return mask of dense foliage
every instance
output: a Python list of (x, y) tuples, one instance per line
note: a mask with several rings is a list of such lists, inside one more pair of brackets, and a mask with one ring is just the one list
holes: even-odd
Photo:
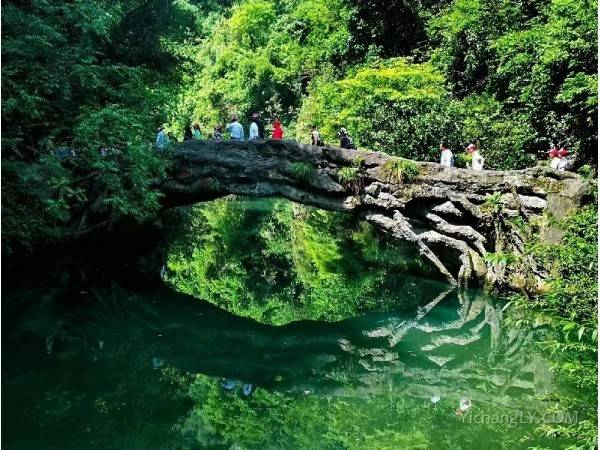
[[(433, 0), (390, 3), (377, 0), (315, 0), (243, 1), (151, 0), (64, 2), (57, 0), (33, 0), (3, 4), (2, 69), (4, 251), (80, 232), (130, 216), (142, 221), (157, 209), (157, 196), (151, 183), (159, 178), (165, 166), (150, 149), (157, 126), (164, 124), (181, 139), (185, 126), (198, 121), (205, 136), (210, 136), (215, 125), (225, 123), (235, 111), (245, 125), (251, 112), (260, 111), (266, 123), (280, 116), (288, 135), (308, 142), (310, 124), (319, 125), (326, 142), (335, 143), (338, 129), (344, 125), (358, 145), (412, 158), (436, 160), (442, 139), (460, 153), (466, 142), (477, 141), (491, 168), (520, 168), (536, 163), (553, 139), (562, 142), (578, 154), (578, 163), (596, 165), (597, 85), (596, 1), (534, 0), (523, 2), (478, 0)], [(99, 158), (101, 148), (117, 148), (118, 158)], [(63, 161), (66, 147), (75, 149), (76, 156)]]
[(152, 187), (152, 182), (163, 173), (165, 164), (152, 152), (149, 145), (155, 126), (167, 116), (159, 107), (169, 98), (168, 74), (163, 75), (149, 65), (130, 65), (121, 61), (113, 42), (119, 27), (136, 5), (101, 1), (68, 3), (40, 0), (25, 6), (10, 2), (3, 4), (2, 87), (3, 94), (2, 173), (3, 251), (32, 246), (46, 240), (84, 232), (91, 227), (112, 222), (123, 215), (142, 220), (158, 209), (158, 194)]
[(578, 412), (579, 416), (576, 426), (558, 425), (544, 425), (541, 430), (548, 435), (558, 434), (569, 438), (575, 443), (573, 448), (594, 448), (597, 440), (597, 411), (596, 406), (598, 361), (598, 287), (597, 283), (598, 265), (598, 228), (597, 205), (589, 205), (559, 223), (564, 230), (562, 241), (556, 244), (534, 244), (529, 251), (545, 266), (550, 268), (550, 275), (546, 293), (532, 299), (519, 296), (512, 298), (514, 309), (509, 326), (516, 326), (525, 321), (547, 323), (555, 332), (554, 337), (541, 344), (553, 363), (553, 374), (564, 390), (557, 396), (554, 410), (566, 414)]
[[(161, 199), (156, 187), (168, 165), (152, 148), (157, 127), (163, 124), (180, 139), (188, 125), (198, 121), (205, 136), (236, 112), (246, 126), (250, 112), (259, 111), (266, 123), (279, 116), (289, 136), (308, 143), (311, 124), (319, 126), (326, 143), (336, 143), (338, 129), (345, 126), (360, 148), (382, 150), (399, 157), (437, 161), (439, 141), (445, 141), (459, 154), (467, 142), (477, 142), (490, 169), (521, 168), (539, 163), (551, 142), (561, 142), (577, 155), (576, 165), (597, 166), (597, 0), (411, 0), (400, 2), (377, 0), (125, 0), (115, 1), (7, 0), (2, 4), (2, 253), (12, 253), (114, 224), (125, 218), (143, 222), (157, 213)], [(199, 245), (190, 247), (176, 240), (169, 263), (171, 281), (181, 289), (262, 320), (278, 323), (300, 317), (338, 318), (372, 302), (386, 302), (386, 269), (377, 259), (396, 260), (398, 268), (406, 265), (397, 247), (381, 248), (372, 229), (336, 217), (281, 205), (262, 213), (248, 213), (225, 201), (200, 208), (183, 231), (200, 237)], [(596, 212), (589, 208), (567, 222), (565, 241), (559, 245), (534, 249), (537, 258), (553, 270), (549, 292), (532, 302), (514, 301), (522, 307), (542, 309), (560, 334), (550, 343), (558, 377), (580, 387), (580, 392), (565, 394), (567, 408), (586, 409), (596, 390)], [(579, 427), (547, 431), (566, 434), (582, 445), (595, 439), (594, 413)], [(409, 165), (388, 170), (398, 181), (411, 173)], [(244, 255), (237, 244), (258, 235), (252, 251)], [(351, 185), (359, 170), (348, 167), (344, 182)], [(286, 289), (274, 289), (274, 278), (287, 278)], [(294, 167), (297, 178), (311, 176), (305, 167)], [(263, 302), (273, 306), (267, 315)]]

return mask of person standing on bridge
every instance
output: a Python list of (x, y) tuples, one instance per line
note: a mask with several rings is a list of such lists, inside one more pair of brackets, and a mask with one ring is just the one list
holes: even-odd
[(324, 143), (316, 126), (317, 125), (312, 125), (311, 128), (311, 144), (314, 146), (324, 146)]
[(472, 143), (468, 145), (467, 150), (471, 157), (471, 163), (470, 167), (472, 170), (476, 170), (480, 171), (483, 170), (484, 164), (484, 158), (480, 154), (475, 144)]
[(214, 132), (213, 136), (215, 141), (217, 142), (221, 142), (222, 140), (222, 127), (219, 125), (218, 125), (214, 127)]
[(237, 115), (233, 114), (231, 119), (231, 123), (227, 125), (226, 130), (229, 132), (231, 140), (239, 141), (244, 140), (244, 130), (242, 126), (238, 121)]
[(202, 135), (199, 124), (197, 122), (193, 127), (193, 139), (196, 140), (200, 140), (202, 139)]
[(282, 140), (283, 138), (283, 131), (281, 123), (278, 118), (276, 118), (273, 123), (273, 130), (271, 138), (274, 139), (278, 140)]
[(256, 115), (251, 116), (251, 123), (249, 129), (249, 140), (255, 140), (260, 139), (259, 132), (259, 128), (257, 123), (258, 119)]
[(560, 163), (559, 152), (559, 151), (556, 145), (554, 145), (550, 150), (548, 153), (549, 154), (550, 162), (550, 167), (556, 170), (557, 170)]
[(191, 126), (186, 126), (184, 132), (184, 141), (188, 141), (193, 139), (193, 135), (192, 128)]
[(440, 163), (445, 166), (448, 167), (454, 167), (454, 157), (452, 152), (447, 146), (444, 142), (440, 144), (441, 155), (441, 159)]
[(160, 153), (164, 152), (167, 148), (170, 142), (168, 137), (163, 126), (162, 126), (158, 128), (158, 131), (156, 141), (156, 148), (159, 153)]
[(258, 135), (260, 139), (264, 139), (265, 137), (265, 128), (263, 123), (260, 117), (259, 113), (256, 112), (252, 114), (253, 121), (254, 120), (257, 125), (258, 129)]
[(356, 149), (356, 147), (347, 132), (346, 128), (341, 128), (339, 133), (338, 134), (340, 141), (340, 148), (345, 149)]
[(563, 146), (558, 152), (558, 154), (559, 162), (557, 167), (558, 171), (565, 171), (569, 169), (572, 165), (572, 163), (567, 157), (569, 154), (568, 150)]

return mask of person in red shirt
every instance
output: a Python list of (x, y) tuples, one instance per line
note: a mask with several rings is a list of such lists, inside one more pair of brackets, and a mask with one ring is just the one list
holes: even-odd
[(273, 123), (273, 130), (271, 138), (279, 140), (283, 139), (283, 131), (280, 120), (279, 119), (275, 119)]

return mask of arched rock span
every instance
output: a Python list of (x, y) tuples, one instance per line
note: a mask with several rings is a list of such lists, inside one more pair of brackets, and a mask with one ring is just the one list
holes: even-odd
[[(383, 153), (306, 145), (291, 141), (264, 140), (248, 142), (230, 141), (218, 142), (207, 140), (186, 142), (175, 146), (171, 154), (174, 163), (167, 180), (161, 183), (167, 205), (173, 206), (207, 201), (231, 194), (258, 197), (280, 196), (301, 203), (329, 210), (353, 213), (394, 236), (417, 246), (421, 255), (430, 261), (451, 284), (467, 285), (470, 281), (504, 283), (514, 288), (520, 283), (507, 275), (503, 263), (485, 263), (486, 254), (498, 252), (523, 254), (525, 237), (522, 225), (539, 225), (548, 214), (560, 218), (583, 203), (590, 189), (590, 183), (575, 174), (539, 167), (515, 171), (477, 171), (446, 167), (431, 162), (414, 162), (419, 172), (411, 181), (400, 182), (389, 178), (382, 168), (398, 159)], [(360, 167), (357, 178), (347, 185), (339, 181), (338, 171), (345, 167)], [(556, 230), (541, 226), (543, 239), (556, 239)], [(544, 278), (544, 273), (531, 261), (530, 269), (538, 280)]]

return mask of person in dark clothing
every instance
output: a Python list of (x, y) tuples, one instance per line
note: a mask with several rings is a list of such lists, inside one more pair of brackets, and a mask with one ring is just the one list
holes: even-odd
[(216, 142), (221, 142), (222, 140), (222, 127), (219, 125), (218, 125), (214, 127), (214, 131), (213, 138)]
[(168, 132), (167, 136), (168, 136), (170, 142), (175, 143), (179, 142), (178, 141), (176, 137), (174, 136), (172, 132)]
[(260, 118), (259, 114), (256, 112), (252, 114), (252, 121), (253, 121), (257, 124), (258, 128), (258, 138), (260, 139), (264, 139), (265, 133), (265, 129), (264, 124)]
[(351, 138), (349, 136), (346, 129), (345, 128), (341, 128), (340, 132), (338, 133), (340, 140), (340, 148), (347, 149), (355, 149), (356, 147), (353, 142)]
[(193, 134), (190, 126), (187, 126), (184, 131), (184, 141), (192, 140), (193, 138)]

